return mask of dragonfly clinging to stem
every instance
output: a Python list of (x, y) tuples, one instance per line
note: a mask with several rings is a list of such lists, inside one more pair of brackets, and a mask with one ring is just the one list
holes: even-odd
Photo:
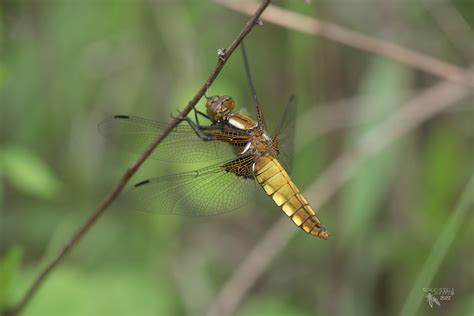
[[(186, 117), (181, 118), (188, 124), (183, 123), (176, 127), (152, 154), (153, 158), (166, 161), (181, 162), (210, 161), (220, 159), (218, 163), (196, 170), (154, 178), (140, 182), (135, 185), (133, 194), (136, 198), (138, 209), (159, 213), (186, 215), (212, 215), (230, 211), (246, 203), (250, 195), (255, 189), (255, 181), (261, 185), (265, 192), (284, 212), (294, 223), (308, 234), (327, 239), (329, 234), (310, 205), (293, 182), (286, 169), (291, 165), (290, 159), (285, 159), (285, 145), (291, 142), (294, 126), (294, 97), (288, 102), (280, 125), (272, 136), (267, 133), (264, 118), (250, 72), (247, 55), (242, 42), (242, 48), (245, 70), (255, 104), (256, 120), (243, 113), (234, 111), (235, 101), (229, 96), (216, 96), (207, 97), (206, 114), (195, 109), (195, 122)], [(99, 126), (101, 133), (108, 137), (120, 137), (124, 146), (141, 153), (167, 126), (167, 123), (126, 115), (116, 115), (103, 120)], [(200, 124), (199, 116), (205, 118), (210, 124)], [(283, 130), (287, 131), (286, 140), (282, 135)]]

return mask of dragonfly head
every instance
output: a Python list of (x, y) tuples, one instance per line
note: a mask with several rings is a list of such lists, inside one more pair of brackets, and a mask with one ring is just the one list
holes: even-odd
[(219, 96), (215, 95), (217, 96), (212, 96), (208, 98), (206, 103), (207, 113), (209, 117), (212, 121), (219, 121), (226, 117), (227, 115), (231, 113), (234, 108), (235, 104), (234, 99), (229, 96)]

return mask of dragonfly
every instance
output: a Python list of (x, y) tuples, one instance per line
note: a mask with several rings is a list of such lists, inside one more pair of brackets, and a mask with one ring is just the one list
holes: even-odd
[[(245, 48), (241, 45), (247, 79), (252, 92), (256, 115), (255, 119), (245, 113), (235, 111), (235, 101), (231, 96), (217, 95), (206, 97), (206, 114), (194, 108), (195, 121), (183, 116), (182, 121), (162, 142), (150, 156), (161, 161), (190, 163), (195, 162), (219, 161), (200, 169), (144, 180), (134, 185), (132, 192), (137, 209), (156, 213), (195, 216), (205, 216), (219, 214), (231, 211), (247, 203), (259, 184), (267, 195), (273, 200), (294, 223), (309, 235), (327, 239), (329, 234), (312, 208), (291, 179), (287, 169), (291, 168), (291, 153), (285, 152), (290, 150), (294, 126), (294, 115), (293, 96), (287, 104), (279, 126), (271, 136), (267, 132), (264, 118), (251, 77), (249, 64)], [(115, 115), (102, 121), (99, 125), (99, 130), (106, 138), (119, 139), (121, 144), (130, 150), (142, 153), (168, 125), (168, 123), (127, 115)], [(209, 124), (200, 124), (203, 117)]]

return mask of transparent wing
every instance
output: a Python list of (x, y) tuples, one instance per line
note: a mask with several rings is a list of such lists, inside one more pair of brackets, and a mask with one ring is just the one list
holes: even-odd
[(253, 81), (250, 69), (250, 65), (248, 59), (248, 58), (245, 47), (244, 41), (242, 41), (240, 45), (240, 46), (242, 53), (244, 67), (247, 79), (254, 101), (256, 113), (257, 121), (260, 127), (265, 130), (266, 126), (262, 110), (261, 111), (260, 103), (259, 103), (256, 91)]
[(296, 99), (294, 95), (292, 95), (287, 103), (283, 114), (281, 120), (274, 133), (272, 138), (278, 147), (279, 151), (279, 159), (283, 164), (286, 170), (291, 173), (293, 162), (294, 140), (295, 132), (296, 106)]
[(208, 216), (228, 212), (247, 203), (255, 188), (255, 182), (253, 176), (253, 168), (254, 158), (250, 156), (244, 156), (225, 163), (217, 164), (197, 170), (143, 181), (135, 185), (134, 189), (129, 193), (135, 208), (140, 211), (144, 211), (156, 213), (195, 216)]
[[(205, 141), (199, 137), (195, 130), (185, 122), (179, 125), (162, 141), (157, 149), (152, 153), (151, 157), (159, 160), (171, 162), (194, 162), (218, 160), (225, 160), (235, 156), (235, 146), (245, 146), (247, 139), (243, 134), (231, 129), (225, 130), (219, 127), (207, 127), (201, 132), (212, 140)], [(164, 123), (133, 116), (117, 115), (105, 119), (98, 126), (100, 133), (106, 138), (118, 143), (126, 149), (133, 152), (141, 153), (155, 140), (158, 135), (168, 127), (168, 123)]]

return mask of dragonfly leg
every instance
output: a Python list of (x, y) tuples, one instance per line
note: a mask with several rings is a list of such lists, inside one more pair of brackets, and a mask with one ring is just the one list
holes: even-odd
[(186, 121), (190, 127), (194, 130), (196, 134), (200, 139), (204, 141), (208, 141), (213, 140), (213, 138), (205, 134), (204, 130), (206, 129), (206, 126), (202, 126), (197, 123), (193, 121), (188, 117), (186, 116), (187, 117), (182, 117), (179, 119)]
[(196, 122), (198, 126), (202, 126), (199, 123), (198, 114), (204, 117), (210, 121), (211, 121), (208, 115), (200, 111), (195, 108), (193, 108)]

